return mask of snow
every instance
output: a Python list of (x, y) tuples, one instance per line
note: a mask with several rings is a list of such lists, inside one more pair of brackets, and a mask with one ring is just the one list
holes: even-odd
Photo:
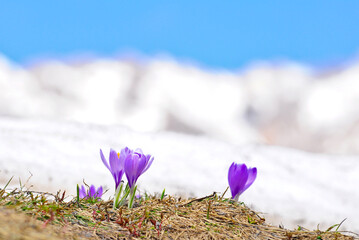
[(300, 107), (301, 114), (303, 123), (307, 126), (316, 129), (324, 129), (327, 131), (334, 128), (342, 128), (349, 125), (353, 120), (353, 116), (359, 116), (359, 111), (355, 103), (359, 101), (359, 65), (353, 65), (333, 76), (329, 76), (325, 81), (318, 81), (312, 84), (312, 87), (308, 91)]
[[(81, 184), (83, 179), (89, 184), (104, 185), (109, 191), (106, 197), (110, 197), (114, 192), (114, 182), (111, 175), (100, 160), (99, 151), (100, 146), (107, 156), (110, 147), (120, 150), (124, 145), (133, 148), (141, 147), (145, 153), (151, 153), (156, 159), (149, 170), (139, 179), (140, 189), (151, 193), (160, 192), (165, 188), (167, 193), (188, 196), (206, 196), (214, 191), (222, 192), (226, 189), (228, 168), (233, 161), (242, 162), (258, 168), (258, 177), (253, 186), (240, 197), (242, 201), (267, 215), (273, 225), (282, 223), (287, 227), (294, 227), (298, 224), (314, 229), (318, 222), (323, 230), (327, 227), (347, 218), (343, 229), (358, 231), (359, 222), (357, 206), (359, 199), (358, 185), (359, 181), (359, 160), (357, 156), (332, 156), (321, 154), (314, 154), (280, 147), (260, 145), (234, 145), (204, 137), (192, 136), (176, 133), (139, 133), (120, 126), (108, 126), (69, 122), (6, 118), (2, 117), (0, 121), (0, 164), (2, 184), (12, 176), (19, 177), (24, 181), (32, 174), (30, 181), (34, 189), (53, 191), (62, 189), (74, 195), (76, 184)], [(11, 186), (18, 186), (15, 180)]]

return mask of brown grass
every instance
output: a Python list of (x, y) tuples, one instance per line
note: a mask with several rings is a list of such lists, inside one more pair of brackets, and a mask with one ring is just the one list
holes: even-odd
[(290, 239), (355, 239), (354, 236), (344, 235), (334, 227), (326, 231), (292, 230), (284, 229), (266, 224), (264, 218), (244, 205), (232, 202), (228, 199), (223, 199), (215, 194), (202, 198), (189, 200), (167, 196), (162, 199), (152, 196), (137, 201), (132, 209), (124, 207), (114, 210), (111, 201), (102, 201), (80, 200), (74, 199), (69, 202), (64, 201), (65, 194), (60, 192), (55, 195), (30, 191), (18, 191), (6, 192), (0, 189), (0, 239), (143, 239)]

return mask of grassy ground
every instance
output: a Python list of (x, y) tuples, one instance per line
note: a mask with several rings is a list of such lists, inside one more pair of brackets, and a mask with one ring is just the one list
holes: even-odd
[(65, 202), (65, 193), (58, 192), (56, 195), (24, 190), (15, 190), (10, 192), (0, 189), (0, 239), (118, 239), (294, 239), (357, 239), (353, 236), (345, 235), (338, 230), (339, 225), (335, 225), (330, 229), (322, 231), (311, 231), (304, 229), (290, 230), (272, 226), (265, 223), (265, 219), (255, 212), (248, 208), (242, 203), (234, 203), (215, 194), (196, 199), (183, 199), (170, 196), (161, 197), (149, 196), (136, 200), (133, 208), (129, 209), (125, 206), (115, 210), (113, 208), (112, 201), (96, 201), (76, 198)]

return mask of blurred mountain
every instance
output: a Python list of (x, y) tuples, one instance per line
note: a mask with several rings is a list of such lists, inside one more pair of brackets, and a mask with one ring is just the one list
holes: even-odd
[(239, 72), (205, 70), (195, 66), (179, 63), (173, 60), (161, 60), (155, 59), (144, 63), (131, 60), (95, 59), (81, 62), (69, 62), (50, 60), (25, 68), (9, 62), (5, 57), (0, 57), (0, 116), (6, 116), (47, 119), (67, 120), (100, 124), (119, 124), (141, 132), (173, 131), (196, 135), (203, 135), (236, 144), (251, 143), (264, 143), (296, 148), (316, 152), (354, 154), (359, 153), (359, 109), (356, 105), (359, 100), (359, 63), (354, 63), (342, 68), (319, 73), (307, 67), (294, 63), (272, 64), (266, 62), (254, 64)]

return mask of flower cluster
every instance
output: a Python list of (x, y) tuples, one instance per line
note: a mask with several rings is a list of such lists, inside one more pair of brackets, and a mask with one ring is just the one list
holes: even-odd
[[(100, 155), (104, 165), (108, 168), (112, 175), (115, 181), (115, 190), (116, 188), (114, 208), (121, 205), (130, 193), (129, 207), (132, 207), (133, 201), (136, 191), (136, 183), (139, 177), (145, 172), (146, 172), (151, 165), (154, 159), (151, 155), (144, 155), (141, 149), (132, 150), (126, 147), (118, 153), (112, 149), (110, 150), (109, 159), (109, 164), (107, 161), (101, 149), (100, 150)], [(127, 180), (127, 186), (123, 191), (123, 184), (121, 180), (125, 173)], [(122, 198), (120, 199), (121, 194)]]
[[(115, 183), (115, 189), (114, 208), (116, 208), (124, 203), (129, 195), (128, 206), (131, 208), (135, 197), (137, 188), (136, 184), (139, 177), (151, 166), (154, 159), (151, 155), (145, 155), (141, 149), (132, 150), (125, 146), (119, 153), (112, 149), (110, 149), (109, 158), (108, 162), (100, 148), (100, 155), (103, 163), (113, 176)], [(239, 196), (251, 186), (255, 180), (257, 175), (257, 168), (249, 168), (244, 164), (238, 164), (233, 162), (230, 167), (228, 173), (228, 181), (231, 192), (232, 198), (234, 201), (238, 201)], [(84, 186), (80, 189), (80, 198), (92, 198), (94, 199), (102, 197), (102, 186), (96, 192), (93, 184), (90, 188), (89, 192), (86, 193)], [(126, 175), (127, 180), (127, 184), (124, 188), (124, 183), (122, 180), (123, 175)]]
[(96, 200), (101, 198), (103, 193), (103, 189), (101, 185), (97, 190), (94, 185), (91, 185), (88, 191), (86, 191), (84, 186), (82, 185), (80, 189), (79, 187), (79, 198), (84, 199), (89, 199)]

